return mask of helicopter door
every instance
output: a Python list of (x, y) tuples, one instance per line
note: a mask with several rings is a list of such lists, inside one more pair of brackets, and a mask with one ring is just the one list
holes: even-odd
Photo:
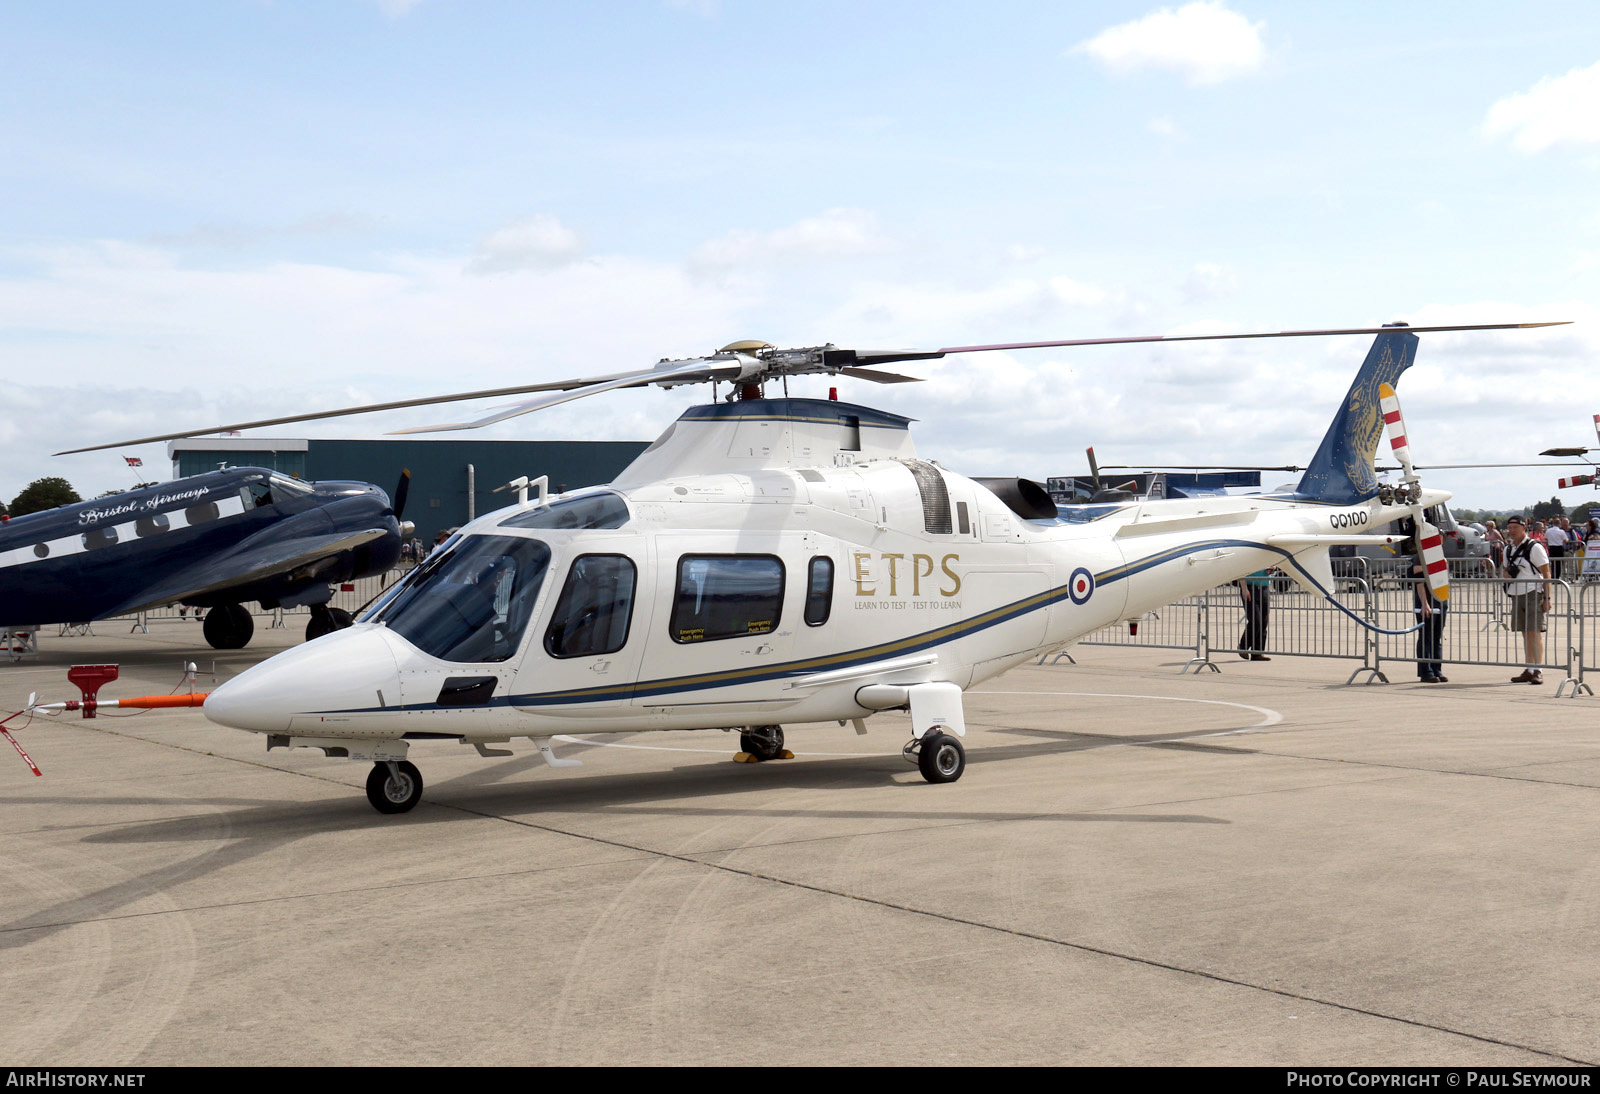
[(599, 549), (574, 556), (567, 567), (549, 615), (519, 668), (515, 692), (528, 698), (527, 707), (546, 714), (558, 709), (565, 716), (614, 716), (616, 701), (626, 699), (636, 681), (650, 615), (647, 554), (636, 541), (629, 541), (630, 552)]
[(763, 698), (773, 690), (764, 674), (793, 651), (795, 627), (802, 628), (803, 594), (786, 606), (790, 584), (803, 593), (807, 579), (804, 563), (797, 569), (779, 553), (778, 537), (745, 535), (719, 543), (705, 535), (677, 540), (657, 540), (663, 582), (656, 591), (655, 621), (648, 638), (646, 662), (634, 703), (671, 713), (708, 708), (727, 712), (734, 720), (770, 705)]

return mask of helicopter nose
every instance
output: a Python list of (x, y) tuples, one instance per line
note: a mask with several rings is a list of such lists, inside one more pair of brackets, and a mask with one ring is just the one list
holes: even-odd
[(206, 698), (203, 709), (208, 719), (225, 726), (259, 732), (289, 732), (293, 720), (306, 716), (365, 714), (401, 704), (400, 678), (391, 638), (385, 627), (359, 625), (327, 635), (275, 656), (221, 685)]

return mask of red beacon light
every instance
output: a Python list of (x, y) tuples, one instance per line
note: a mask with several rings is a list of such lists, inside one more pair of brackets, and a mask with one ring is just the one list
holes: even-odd
[(828, 397), (829, 401), (838, 401), (838, 391), (837, 387), (830, 387)]

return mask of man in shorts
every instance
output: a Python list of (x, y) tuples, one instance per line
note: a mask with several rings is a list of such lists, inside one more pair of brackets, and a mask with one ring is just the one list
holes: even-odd
[(1537, 666), (1543, 662), (1543, 633), (1546, 629), (1546, 614), (1551, 608), (1550, 586), (1546, 584), (1551, 574), (1549, 558), (1544, 545), (1529, 537), (1524, 518), (1512, 515), (1507, 524), (1506, 533), (1509, 542), (1505, 574), (1511, 580), (1507, 588), (1512, 600), (1511, 629), (1522, 632), (1525, 650), (1525, 670), (1510, 681), (1516, 683), (1543, 684), (1542, 674)]

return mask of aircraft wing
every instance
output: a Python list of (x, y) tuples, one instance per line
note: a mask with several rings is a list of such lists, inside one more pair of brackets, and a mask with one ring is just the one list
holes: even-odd
[(191, 598), (234, 586), (244, 585), (289, 572), (381, 538), (389, 533), (382, 527), (353, 532), (301, 537), (251, 545), (247, 542), (236, 549), (219, 553), (197, 566), (187, 569), (163, 585), (140, 590), (134, 599), (108, 614), (123, 615)]

